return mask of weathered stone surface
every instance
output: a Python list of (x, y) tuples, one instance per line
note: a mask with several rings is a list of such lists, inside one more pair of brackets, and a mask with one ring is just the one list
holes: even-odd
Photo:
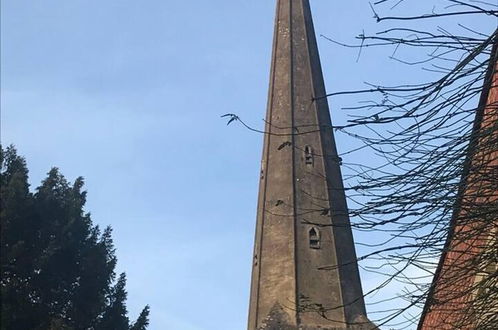
[(375, 325), (370, 322), (366, 317), (360, 317), (355, 321), (358, 323), (354, 324), (344, 325), (344, 327), (330, 327), (322, 326), (292, 325), (289, 324), (289, 316), (279, 304), (277, 303), (272, 309), (267, 317), (263, 321), (261, 325), (257, 330), (343, 330), (347, 329), (350, 330), (374, 330), (378, 329)]
[(249, 318), (249, 330), (264, 329), (344, 329), (362, 319), (367, 321), (340, 168), (341, 161), (337, 153), (325, 91), (310, 9), (308, 0), (278, 0), (267, 112), (267, 121), (262, 160), (252, 278)]
[(289, 324), (287, 316), (283, 310), (279, 305), (279, 309), (273, 310), (262, 323), (258, 330), (346, 330), (379, 330), (376, 326), (368, 320), (362, 320), (357, 324), (349, 325), (345, 325), (342, 327), (311, 326), (303, 325), (299, 325), (297, 326)]

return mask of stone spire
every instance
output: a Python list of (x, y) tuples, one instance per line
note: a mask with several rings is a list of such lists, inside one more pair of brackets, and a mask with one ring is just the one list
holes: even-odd
[(249, 312), (249, 330), (278, 329), (315, 329), (376, 328), (367, 320), (340, 168), (340, 161), (336, 149), (327, 100), (324, 96), (325, 90), (309, 4), (309, 0), (277, 0), (277, 6), (268, 102), (266, 131), (262, 159)]

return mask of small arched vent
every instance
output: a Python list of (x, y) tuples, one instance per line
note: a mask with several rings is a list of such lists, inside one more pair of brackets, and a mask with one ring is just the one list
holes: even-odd
[(313, 151), (311, 147), (312, 146), (306, 145), (304, 149), (304, 153), (305, 163), (307, 165), (311, 165), (312, 167), (314, 159), (313, 158)]
[(320, 247), (320, 233), (318, 229), (314, 227), (312, 227), (309, 231), (309, 240), (310, 248), (317, 249), (321, 248)]

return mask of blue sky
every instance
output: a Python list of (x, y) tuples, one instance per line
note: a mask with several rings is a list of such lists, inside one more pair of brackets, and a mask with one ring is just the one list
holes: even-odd
[[(235, 112), (252, 125), (262, 127), (266, 103), (275, 1), (251, 0), (144, 1), (114, 0), (103, 1), (89, 0), (3, 0), (1, 4), (1, 76), (2, 144), (16, 144), (19, 153), (27, 157), (32, 186), (36, 186), (52, 166), (57, 166), (70, 181), (81, 175), (85, 178), (88, 195), (87, 209), (97, 225), (112, 225), (119, 263), (118, 270), (127, 272), (130, 316), (134, 319), (145, 304), (151, 305), (151, 330), (238, 330), (246, 326), (259, 167), (262, 137), (235, 125), (226, 126), (220, 115)], [(388, 60), (389, 50), (364, 50), (360, 61), (356, 62), (357, 53), (318, 38), (327, 89), (333, 91), (362, 87), (365, 81), (399, 82), (402, 65)], [(316, 32), (341, 40), (350, 40), (364, 30), (374, 32), (375, 24), (367, 1), (312, 1)], [(340, 109), (346, 99), (330, 100), (333, 121), (338, 124), (345, 119)], [(354, 141), (338, 134), (338, 148), (343, 151), (354, 146)], [(363, 274), (365, 286), (374, 280), (371, 275)], [(422, 73), (411, 73), (410, 78), (422, 78)]]

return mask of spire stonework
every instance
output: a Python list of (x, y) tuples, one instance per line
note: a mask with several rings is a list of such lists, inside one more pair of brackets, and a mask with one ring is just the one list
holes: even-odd
[(338, 329), (376, 329), (367, 319), (340, 168), (340, 161), (336, 149), (327, 100), (324, 96), (325, 90), (310, 8), (309, 0), (277, 0), (277, 6), (264, 144), (261, 171), (249, 312), (249, 330)]

